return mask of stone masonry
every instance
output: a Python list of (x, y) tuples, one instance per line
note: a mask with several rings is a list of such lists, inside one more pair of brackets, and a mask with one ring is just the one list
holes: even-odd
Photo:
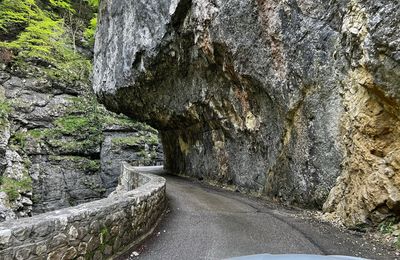
[(130, 166), (123, 164), (122, 168), (123, 176), (131, 175), (133, 180), (137, 180), (138, 187), (129, 191), (119, 188), (117, 192), (104, 199), (79, 205), (75, 207), (63, 209), (13, 221), (7, 221), (0, 224), (0, 260), (13, 259), (101, 259), (110, 257), (119, 253), (145, 238), (151, 231), (157, 223), (165, 208), (165, 179), (161, 177), (138, 173)]

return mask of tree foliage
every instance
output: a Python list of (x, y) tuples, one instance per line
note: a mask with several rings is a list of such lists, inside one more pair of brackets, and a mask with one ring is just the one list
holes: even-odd
[(95, 37), (95, 33), (97, 25), (97, 14), (95, 17), (90, 20), (90, 23), (86, 30), (84, 32), (84, 36), (86, 40), (87, 40), (91, 47), (92, 46), (94, 45)]
[[(89, 59), (77, 51), (79, 46), (86, 49), (94, 44), (94, 35), (96, 24), (96, 13), (98, 5), (98, 0), (2, 0), (0, 3), (0, 48), (12, 50), (16, 55), (16, 59), (24, 60), (37, 59), (47, 61), (43, 64), (52, 64), (53, 68), (70, 72), (78, 77), (83, 76), (87, 77), (90, 69), (90, 64)], [(82, 74), (82, 69), (87, 70)]]
[(43, 17), (43, 19), (39, 21), (32, 20), (24, 31), (20, 33), (19, 37), (16, 40), (9, 43), (4, 43), (5, 47), (13, 48), (18, 49), (20, 56), (25, 57), (30, 57), (41, 58), (53, 62), (57, 59), (59, 55), (62, 55), (62, 49), (65, 42), (61, 41), (64, 31), (61, 25), (61, 20), (54, 20), (48, 17)]
[(50, 5), (53, 7), (59, 8), (65, 10), (72, 12), (76, 12), (75, 11), (72, 7), (69, 1), (63, 0), (49, 0)]
[(99, 5), (99, 0), (86, 0), (86, 3), (87, 1), (89, 5), (97, 10), (97, 9)]

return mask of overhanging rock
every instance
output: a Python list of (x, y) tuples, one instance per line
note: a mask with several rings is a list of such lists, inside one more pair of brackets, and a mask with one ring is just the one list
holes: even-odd
[[(396, 212), (400, 201), (399, 190), (400, 182), (398, 162), (400, 145), (399, 128), (400, 72), (399, 68), (400, 4), (389, 0), (369, 1), (286, 1), (242, 0), (222, 1), (216, 0), (132, 1), (102, 1), (95, 50), (94, 88), (100, 100), (110, 109), (149, 123), (161, 131), (167, 168), (172, 171), (235, 185), (240, 189), (270, 196), (286, 201), (319, 208), (325, 203), (326, 211), (335, 211), (350, 224), (364, 223), (370, 219), (378, 220)], [(378, 122), (390, 122), (380, 129)], [(367, 130), (371, 121), (375, 130)], [(379, 189), (370, 189), (377, 184)]]

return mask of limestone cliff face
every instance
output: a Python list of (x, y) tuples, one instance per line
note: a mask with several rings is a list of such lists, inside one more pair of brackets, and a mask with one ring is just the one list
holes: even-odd
[(341, 0), (337, 1), (212, 0), (122, 1), (103, 1), (100, 7), (100, 21), (95, 49), (94, 87), (99, 99), (110, 109), (147, 122), (161, 131), (167, 168), (173, 171), (235, 185), (240, 189), (308, 206), (324, 207), (326, 211), (337, 213), (350, 225), (379, 220), (392, 214), (398, 214), (400, 199), (399, 141), (400, 67), (400, 3), (388, 0), (370, 1)]
[(49, 77), (41, 66), (28, 63), (24, 63), (31, 71), (26, 71), (15, 65), (2, 63), (0, 58), (0, 221), (49, 211), (71, 206), (105, 197), (117, 186), (122, 161), (128, 161), (134, 165), (152, 165), (161, 160), (161, 152), (156, 131), (143, 124), (132, 121), (125, 117), (110, 113), (97, 103), (87, 82), (58, 80)]

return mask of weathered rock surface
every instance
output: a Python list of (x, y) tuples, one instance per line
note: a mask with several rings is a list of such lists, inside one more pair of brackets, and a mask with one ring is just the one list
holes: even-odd
[(367, 1), (348, 0), (330, 1), (202, 0), (134, 1), (102, 1), (95, 53), (94, 87), (99, 99), (108, 108), (146, 122), (160, 130), (168, 169), (237, 186), (243, 190), (255, 192), (289, 202), (310, 206), (324, 207), (326, 211), (335, 212), (350, 226), (371, 221), (376, 222), (392, 214), (399, 214), (400, 196), (400, 139), (399, 135), (400, 95), (400, 2), (391, 0)]
[[(22, 217), (76, 205), (105, 197), (117, 186), (120, 169), (120, 161), (126, 160), (138, 165), (145, 165), (140, 161), (142, 157), (149, 157), (147, 164), (156, 165), (156, 158), (149, 158), (159, 145), (156, 131), (147, 126), (108, 112), (94, 100), (94, 96), (87, 82), (73, 81), (58, 81), (44, 73), (42, 68), (26, 63), (33, 71), (25, 71), (16, 66), (4, 65), (0, 63), (0, 221)], [(114, 135), (134, 135), (142, 138), (136, 149), (125, 149), (130, 140), (120, 139), (108, 150), (108, 137), (110, 132)], [(152, 143), (146, 143), (146, 136), (152, 137)], [(162, 158), (162, 151), (159, 151), (158, 156)]]
[[(100, 176), (104, 185), (107, 190), (107, 194), (114, 190), (117, 185), (119, 176), (120, 176), (121, 172), (120, 168), (123, 162), (127, 162), (132, 165), (139, 166), (162, 165), (163, 161), (162, 148), (158, 141), (152, 142), (150, 141), (157, 133), (152, 130), (147, 134), (139, 131), (133, 128), (123, 129), (116, 131), (118, 129), (112, 129), (108, 128), (104, 134), (104, 140), (101, 149), (101, 168), (102, 170)], [(120, 130), (126, 130), (125, 132)]]

